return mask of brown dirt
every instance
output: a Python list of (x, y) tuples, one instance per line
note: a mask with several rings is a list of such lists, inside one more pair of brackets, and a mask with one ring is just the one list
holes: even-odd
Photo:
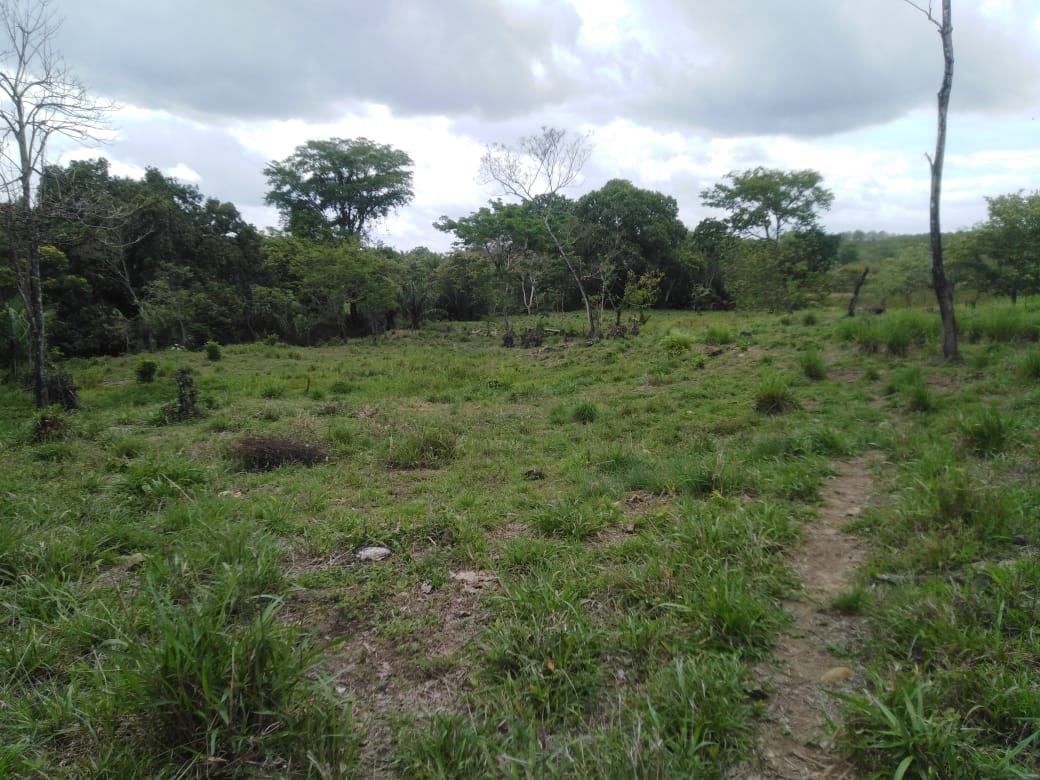
[(871, 458), (864, 457), (838, 466), (839, 473), (826, 487), (820, 517), (805, 526), (803, 543), (790, 559), (791, 568), (802, 583), (801, 594), (783, 604), (794, 620), (777, 644), (774, 662), (759, 668), (764, 688), (769, 694), (755, 765), (745, 767), (738, 776), (776, 780), (800, 780), (804, 778), (858, 778), (857, 770), (841, 758), (834, 748), (832, 723), (835, 719), (836, 703), (827, 691), (851, 691), (863, 685), (863, 680), (850, 665), (849, 659), (837, 657), (833, 651), (855, 644), (860, 629), (857, 619), (840, 616), (826, 609), (832, 600), (853, 587), (853, 575), (865, 558), (865, 545), (842, 529), (871, 498), (874, 482), (870, 472)]

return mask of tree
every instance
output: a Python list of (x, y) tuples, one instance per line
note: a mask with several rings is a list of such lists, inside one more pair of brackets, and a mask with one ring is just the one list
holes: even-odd
[(778, 243), (787, 230), (806, 231), (818, 228), (818, 212), (828, 210), (833, 203), (833, 194), (821, 185), (823, 176), (814, 170), (786, 171), (759, 167), (740, 173), (731, 172), (725, 177), (730, 183), (719, 183), (701, 192), (702, 203), (707, 206), (727, 211), (731, 214), (726, 222), (734, 233), (741, 236), (768, 240)]
[(50, 45), (59, 27), (46, 0), (0, 0), (0, 113), (0, 183), (8, 201), (0, 211), (0, 220), (11, 242), (10, 262), (16, 272), (18, 289), (25, 305), (29, 327), (32, 382), (35, 403), (39, 408), (49, 403), (47, 372), (47, 343), (39, 253), (45, 241), (43, 230), (45, 219), (38, 206), (39, 180), (45, 166), (49, 142), (58, 137), (87, 141), (102, 127), (105, 114), (112, 107), (92, 99)]
[(496, 182), (505, 193), (532, 205), (558, 255), (564, 263), (576, 285), (586, 312), (589, 339), (596, 335), (596, 327), (591, 303), (571, 245), (571, 237), (567, 231), (566, 206), (568, 202), (561, 192), (578, 181), (581, 171), (592, 152), (588, 136), (575, 136), (562, 129), (543, 127), (540, 134), (522, 137), (515, 147), (493, 145), (486, 150), (480, 164), (480, 180), (484, 183)]
[(1008, 296), (1014, 304), (1020, 294), (1028, 295), (1040, 292), (1040, 190), (1029, 194), (1018, 193), (986, 198), (989, 219), (964, 239), (965, 246), (960, 252), (970, 257), (961, 264), (968, 266), (972, 276), (982, 288)]
[[(660, 296), (660, 290), (647, 290), (646, 283), (653, 277), (659, 285), (666, 274), (681, 275), (684, 269), (679, 256), (688, 231), (678, 218), (678, 207), (675, 199), (657, 192), (636, 187), (626, 180), (613, 179), (600, 189), (588, 193), (577, 200), (574, 209), (575, 252), (580, 258), (586, 275), (599, 281), (600, 326), (604, 306), (608, 303), (616, 309), (615, 332), (620, 328), (620, 310), (631, 297), (630, 292), (638, 290), (641, 301), (652, 298), (655, 303)], [(644, 280), (642, 288), (638, 280)]]
[(440, 231), (453, 233), (456, 237), (455, 248), (474, 250), (484, 254), (498, 278), (502, 310), (508, 329), (508, 313), (514, 298), (514, 283), (518, 283), (523, 307), (529, 315), (534, 308), (539, 275), (544, 255), (551, 250), (539, 215), (531, 202), (507, 203), (496, 199), (472, 214), (455, 220), (443, 216), (433, 226)]
[(948, 106), (952, 88), (954, 60), (952, 33), (951, 0), (942, 0), (942, 20), (938, 20), (933, 16), (931, 2), (926, 9), (911, 0), (904, 0), (910, 5), (923, 13), (939, 29), (944, 59), (944, 73), (937, 97), (938, 109), (936, 144), (934, 157), (928, 157), (931, 173), (930, 202), (930, 219), (931, 269), (933, 286), (937, 299), (943, 331), (942, 356), (947, 360), (956, 360), (959, 356), (953, 298), (953, 286), (946, 277), (943, 259), (943, 250), (940, 217), (941, 190), (946, 140)]
[(349, 140), (335, 138), (327, 140), (311, 140), (296, 148), (295, 152), (283, 161), (269, 163), (263, 170), (271, 187), (264, 200), (279, 210), (285, 229), (295, 237), (324, 242), (349, 238), (365, 238), (372, 222), (385, 217), (412, 200), (412, 160), (405, 152), (361, 138)]

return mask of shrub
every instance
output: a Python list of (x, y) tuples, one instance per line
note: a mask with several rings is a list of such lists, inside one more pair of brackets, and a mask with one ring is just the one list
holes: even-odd
[(269, 385), (260, 390), (260, 396), (265, 399), (275, 399), (282, 398), (285, 394), (285, 389), (283, 386), (275, 385)]
[(135, 367), (135, 375), (138, 383), (146, 384), (153, 382), (158, 368), (158, 364), (156, 360), (144, 358), (140, 360)]
[(217, 361), (221, 359), (222, 355), (221, 345), (215, 341), (208, 341), (204, 347), (207, 359), (213, 361)]
[(67, 414), (61, 406), (55, 404), (37, 411), (33, 417), (33, 424), (32, 437), (35, 442), (46, 442), (66, 438), (70, 433)]
[(334, 395), (345, 395), (354, 392), (358, 389), (358, 385), (349, 381), (341, 380), (335, 380), (330, 386), (329, 391)]
[(815, 326), (818, 322), (817, 315), (813, 312), (808, 312), (803, 315), (802, 321), (803, 325), (808, 326)]
[(268, 471), (290, 463), (308, 466), (323, 462), (328, 458), (328, 450), (320, 445), (285, 436), (268, 436), (250, 435), (242, 438), (233, 447), (232, 455), (245, 469), (253, 471)]
[(677, 358), (683, 355), (689, 349), (692, 344), (692, 340), (683, 334), (671, 333), (660, 342), (660, 347), (665, 354), (671, 358)]

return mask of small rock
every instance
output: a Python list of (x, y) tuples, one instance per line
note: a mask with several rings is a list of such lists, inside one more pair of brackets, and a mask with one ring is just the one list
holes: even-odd
[(848, 680), (855, 675), (855, 671), (845, 666), (841, 666), (828, 669), (820, 678), (820, 682), (829, 685), (834, 685)]
[(420, 592), (424, 595), (428, 595), (433, 592), (433, 587), (431, 583), (427, 582), (423, 582), (420, 587)]
[(496, 580), (494, 575), (486, 572), (468, 571), (450, 572), (450, 580), (463, 584), (466, 588), (479, 589), (485, 585)]
[(391, 550), (385, 547), (373, 546), (361, 549), (357, 554), (357, 558), (362, 561), (379, 561), (391, 556)]

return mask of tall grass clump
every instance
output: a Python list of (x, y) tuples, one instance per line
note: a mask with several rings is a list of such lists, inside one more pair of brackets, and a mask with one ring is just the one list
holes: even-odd
[(448, 464), (456, 458), (458, 446), (458, 440), (454, 431), (444, 427), (425, 427), (409, 432), (398, 438), (390, 437), (386, 459), (386, 463), (390, 468), (407, 470), (412, 469), (439, 468)]
[(961, 417), (958, 425), (962, 443), (966, 449), (978, 456), (987, 457), (1001, 453), (1010, 445), (1014, 435), (1014, 420), (993, 407), (987, 407), (970, 415)]
[(1029, 348), (1022, 357), (1018, 367), (1020, 375), (1025, 379), (1031, 381), (1040, 381), (1040, 349), (1034, 348)]
[(806, 378), (815, 381), (824, 380), (827, 375), (827, 369), (826, 362), (820, 353), (814, 349), (810, 349), (801, 354), (798, 361), (799, 367)]
[(312, 675), (324, 655), (295, 631), (276, 621), (283, 602), (272, 597), (252, 620), (237, 624), (219, 599), (180, 604), (172, 602), (154, 582), (149, 590), (152, 607), (147, 638), (127, 644), (122, 679), (125, 711), (141, 725), (136, 739), (155, 760), (156, 766), (175, 766), (186, 775), (216, 772), (220, 774), (294, 769), (300, 771), (313, 764), (331, 764), (334, 772), (350, 770), (360, 740), (348, 713)]
[(692, 345), (693, 341), (689, 336), (679, 333), (671, 332), (659, 342), (659, 348), (670, 358), (679, 358), (689, 350)]
[(776, 415), (798, 408), (798, 402), (786, 380), (778, 374), (771, 374), (761, 381), (756, 391), (754, 407), (757, 412), (769, 415)]

